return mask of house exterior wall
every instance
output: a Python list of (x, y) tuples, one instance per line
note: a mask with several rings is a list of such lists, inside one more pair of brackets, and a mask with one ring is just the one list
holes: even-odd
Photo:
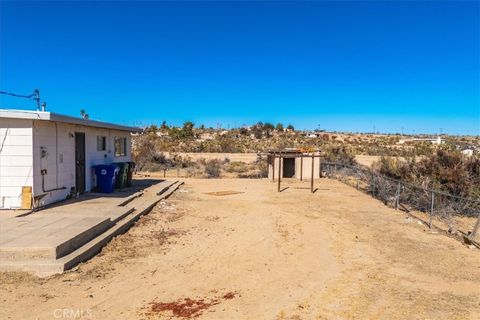
[[(75, 132), (80, 132), (85, 133), (85, 165), (86, 169), (85, 178), (85, 187), (86, 191), (90, 191), (96, 186), (93, 166), (100, 164), (109, 164), (115, 162), (123, 162), (131, 160), (131, 146), (130, 133), (126, 131), (107, 129), (49, 121), (34, 121), (33, 126), (33, 196), (48, 194), (40, 200), (40, 205), (45, 205), (65, 199), (75, 187)], [(126, 156), (119, 157), (115, 157), (114, 152), (114, 141), (115, 137), (125, 137), (127, 141)], [(106, 136), (106, 151), (97, 151), (97, 136)], [(47, 169), (47, 174), (43, 177), (44, 181), (44, 188), (42, 188), (42, 178), (41, 171)], [(44, 190), (55, 189), (65, 187), (65, 189), (46, 192)], [(42, 158), (42, 151), (44, 155)]]
[(21, 207), (22, 186), (33, 186), (32, 140), (32, 120), (22, 119), (10, 119), (0, 118), (0, 208), (17, 208)]

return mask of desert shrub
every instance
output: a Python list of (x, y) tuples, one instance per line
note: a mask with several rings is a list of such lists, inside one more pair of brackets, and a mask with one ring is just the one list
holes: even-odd
[(221, 161), (220, 161), (216, 159), (214, 159), (206, 161), (205, 168), (205, 173), (208, 178), (215, 178), (220, 177), (221, 169)]
[(248, 169), (248, 167), (246, 163), (239, 161), (232, 161), (226, 165), (226, 167), (225, 171), (226, 171), (230, 173), (243, 173), (247, 171)]
[(264, 178), (268, 176), (268, 165), (266, 161), (262, 160), (259, 160), (255, 162), (250, 164), (249, 163), (249, 168), (245, 172), (239, 173), (238, 174), (238, 178)]
[(236, 139), (228, 137), (221, 137), (219, 143), (220, 147), (219, 152), (232, 153), (240, 152)]
[(266, 161), (262, 160), (259, 160), (255, 162), (255, 165), (257, 169), (258, 173), (258, 177), (261, 178), (268, 177), (268, 164)]
[(381, 156), (381, 158), (377, 161), (372, 164), (373, 169), (377, 171), (381, 174), (394, 179), (400, 179), (404, 177), (403, 173), (405, 168), (404, 169), (405, 164), (404, 162), (400, 162), (399, 159), (386, 156)]
[(355, 156), (344, 146), (328, 146), (324, 151), (324, 159), (328, 162), (335, 162), (344, 164), (348, 165), (352, 165), (356, 164)]
[(202, 158), (198, 158), (196, 161), (196, 163), (202, 165), (206, 165), (207, 161), (205, 158), (201, 157)]
[(405, 160), (383, 157), (373, 166), (375, 170), (384, 175), (394, 178), (417, 184), (427, 184), (429, 188), (438, 189), (457, 196), (478, 198), (480, 195), (480, 158), (476, 157), (465, 157), (460, 152), (453, 150), (445, 150), (439, 149), (434, 154), (424, 157), (418, 161), (414, 158)]
[(195, 177), (201, 177), (203, 172), (202, 173), (201, 167), (197, 165), (198, 166), (194, 166), (188, 167), (185, 169), (185, 173), (186, 177), (192, 178)]
[(136, 162), (137, 168), (141, 170), (147, 163), (152, 161), (156, 153), (155, 149), (157, 140), (155, 134), (149, 133), (151, 134), (144, 134), (137, 136), (132, 139), (132, 160)]

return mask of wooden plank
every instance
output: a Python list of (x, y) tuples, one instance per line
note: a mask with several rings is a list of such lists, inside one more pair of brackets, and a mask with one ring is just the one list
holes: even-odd
[(22, 187), (22, 191), (21, 208), (24, 209), (31, 209), (32, 207), (32, 187), (30, 186), (24, 186)]

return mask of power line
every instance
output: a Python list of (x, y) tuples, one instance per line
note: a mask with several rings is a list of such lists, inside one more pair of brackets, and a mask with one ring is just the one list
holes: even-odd
[(0, 91), (0, 94), (8, 95), (10, 96), (22, 98), (32, 99), (36, 101), (37, 105), (37, 109), (40, 109), (40, 94), (38, 89), (35, 89), (33, 93), (29, 95), (22, 95), (8, 92), (2, 91)]
[(36, 92), (33, 93), (29, 95), (21, 95), (13, 93), (6, 92), (2, 91), (0, 91), (0, 94), (10, 95), (11, 96), (25, 98), (31, 98), (35, 96)]

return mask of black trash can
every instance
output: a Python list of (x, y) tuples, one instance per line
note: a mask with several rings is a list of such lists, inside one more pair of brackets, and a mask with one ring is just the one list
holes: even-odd
[(128, 163), (122, 162), (117, 162), (119, 163), (114, 163), (119, 167), (119, 171), (118, 174), (116, 178), (116, 182), (115, 187), (118, 189), (123, 189), (126, 187), (127, 179)]

